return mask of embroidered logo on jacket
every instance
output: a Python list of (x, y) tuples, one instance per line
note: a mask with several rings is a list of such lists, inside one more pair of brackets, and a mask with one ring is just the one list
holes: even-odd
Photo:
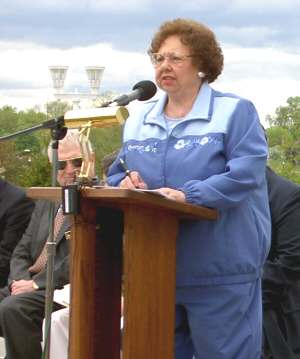
[(130, 144), (127, 146), (127, 150), (130, 152), (146, 153), (144, 152), (156, 153), (158, 150), (158, 143), (156, 142), (149, 144), (134, 144), (136, 145)]

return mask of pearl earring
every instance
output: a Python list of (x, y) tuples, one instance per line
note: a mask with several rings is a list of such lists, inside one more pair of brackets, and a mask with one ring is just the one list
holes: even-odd
[(198, 72), (198, 77), (202, 79), (205, 78), (205, 73), (201, 71)]

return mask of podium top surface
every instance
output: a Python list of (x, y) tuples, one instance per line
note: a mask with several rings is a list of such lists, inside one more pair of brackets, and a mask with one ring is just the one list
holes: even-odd
[[(98, 188), (84, 187), (80, 189), (81, 197), (83, 199), (95, 201), (97, 205), (101, 204), (115, 207), (123, 209), (129, 205), (139, 205), (139, 206), (155, 208), (173, 213), (180, 218), (185, 219), (195, 219), (216, 220), (218, 216), (217, 212), (215, 209), (183, 203), (168, 199), (161, 195), (150, 191), (123, 189), (115, 187), (104, 187)], [(32, 198), (37, 199), (45, 199), (53, 201), (61, 201), (62, 195), (62, 189), (59, 187), (32, 187), (27, 189), (27, 195)]]

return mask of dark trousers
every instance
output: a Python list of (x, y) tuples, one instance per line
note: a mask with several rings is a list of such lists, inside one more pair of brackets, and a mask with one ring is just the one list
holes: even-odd
[[(37, 290), (32, 292), (16, 295), (11, 295), (7, 287), (0, 289), (0, 335), (5, 338), (6, 354), (6, 359), (41, 359), (42, 353), (41, 343), (42, 339), (42, 325), (45, 309), (45, 290)], [(61, 308), (61, 306), (54, 303), (53, 309), (57, 310)]]
[(275, 309), (270, 308), (264, 311), (263, 329), (264, 329), (264, 352), (263, 359), (300, 359), (299, 331), (300, 327), (300, 311), (296, 312), (291, 311), (288, 313), (283, 313), (280, 307), (277, 312)]

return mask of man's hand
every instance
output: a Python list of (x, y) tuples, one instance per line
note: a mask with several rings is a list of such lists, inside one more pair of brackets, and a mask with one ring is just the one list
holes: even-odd
[(16, 295), (28, 292), (31, 292), (35, 290), (33, 286), (33, 280), (16, 280), (18, 281), (13, 281), (11, 285), (11, 295)]

